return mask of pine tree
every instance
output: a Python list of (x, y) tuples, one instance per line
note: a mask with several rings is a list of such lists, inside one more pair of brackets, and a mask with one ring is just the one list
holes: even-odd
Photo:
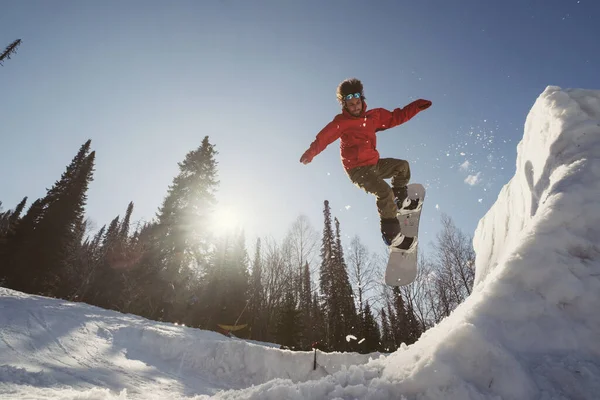
[(75, 291), (69, 300), (76, 301), (81, 301), (90, 304), (94, 304), (93, 299), (95, 279), (101, 258), (101, 252), (100, 243), (106, 229), (105, 225), (91, 238), (86, 238), (81, 247), (79, 254), (79, 268), (78, 275), (79, 281), (75, 286)]
[(227, 236), (223, 237), (216, 245), (210, 261), (203, 292), (204, 297), (203, 302), (206, 308), (203, 313), (206, 315), (207, 319), (204, 325), (207, 329), (218, 330), (218, 324), (229, 325), (239, 325), (247, 323), (250, 314), (246, 314), (248, 302), (248, 258), (244, 243), (244, 236), (242, 232), (233, 240)]
[(348, 334), (357, 334), (360, 328), (359, 323), (359, 318), (356, 312), (353, 293), (348, 274), (348, 269), (344, 257), (343, 249), (341, 241), (340, 225), (339, 220), (335, 217), (335, 240), (333, 250), (333, 275), (332, 294), (339, 313), (331, 315), (336, 326), (334, 331), (336, 336), (335, 341), (337, 350), (353, 350), (356, 345), (352, 343), (348, 343), (345, 339)]
[(301, 312), (297, 307), (296, 302), (292, 293), (288, 292), (285, 296), (285, 299), (281, 308), (279, 311), (279, 316), (277, 320), (276, 331), (276, 338), (278, 343), (291, 349), (297, 349), (302, 341), (302, 329), (303, 331), (302, 320), (300, 317)]
[(29, 259), (33, 258), (35, 254), (31, 251), (34, 247), (33, 241), (35, 230), (42, 216), (44, 208), (44, 203), (43, 199), (37, 199), (30, 207), (24, 217), (20, 220), (13, 233), (9, 233), (6, 238), (5, 253), (0, 261), (2, 270), (5, 277), (7, 287), (17, 290), (27, 292), (33, 292), (33, 286), (29, 269), (23, 267)]
[(106, 230), (106, 225), (105, 225), (101, 227), (101, 229), (94, 236), (89, 245), (91, 247), (89, 248), (97, 249), (99, 254), (99, 252), (100, 246)]
[(409, 332), (410, 322), (409, 316), (407, 314), (404, 300), (399, 288), (400, 287), (392, 287), (393, 305), (395, 316), (395, 325), (392, 326), (392, 330), (395, 338), (395, 343), (399, 346), (403, 343), (408, 344), (412, 344)]
[(8, 229), (8, 219), (10, 215), (10, 210), (5, 212), (2, 212), (2, 201), (0, 201), (0, 237), (3, 237)]
[(410, 303), (406, 303), (406, 313), (408, 321), (407, 324), (407, 340), (408, 340), (407, 344), (411, 344), (417, 341), (423, 332), (423, 331), (419, 322), (415, 315), (413, 307)]
[(210, 243), (209, 238), (210, 234), (208, 225), (209, 215), (216, 202), (214, 193), (218, 182), (216, 178), (217, 173), (215, 156), (217, 153), (206, 135), (199, 148), (188, 153), (183, 161), (178, 164), (180, 172), (174, 179), (162, 204), (157, 215), (157, 238), (159, 262), (164, 266), (162, 273), (165, 281), (160, 294), (162, 298), (161, 303), (165, 319), (174, 320), (177, 313), (176, 306), (183, 296), (187, 296), (186, 286), (190, 283), (191, 269), (195, 269), (198, 265), (206, 262)]
[(327, 345), (330, 349), (338, 351), (352, 350), (354, 345), (347, 343), (346, 336), (352, 333), (356, 334), (359, 329), (358, 323), (359, 319), (357, 315), (347, 269), (344, 258), (339, 225), (339, 221), (335, 218), (336, 229), (335, 234), (332, 228), (331, 213), (329, 202), (325, 200), (324, 215), (324, 226), (321, 251), (320, 286), (324, 301), (325, 314), (327, 329)]
[[(4, 285), (7, 278), (7, 271), (3, 267), (3, 261), (6, 257), (6, 244), (9, 227), (8, 220), (10, 216), (10, 211), (6, 211), (8, 212), (0, 213), (0, 286)], [(2, 209), (2, 203), (0, 200), (0, 212)]]
[[(26, 204), (27, 198), (26, 196), (17, 206), (14, 210), (9, 210), (0, 214), (0, 285), (5, 284), (10, 278), (10, 272), (8, 268), (8, 259), (9, 251), (8, 246), (9, 236), (14, 236), (16, 228), (21, 218), (21, 214)], [(1, 209), (1, 203), (0, 201), (0, 211)]]
[(395, 350), (394, 339), (391, 330), (389, 321), (386, 313), (384, 307), (381, 310), (382, 329), (381, 330), (381, 344), (380, 349), (384, 352), (391, 352)]
[(326, 314), (324, 308), (319, 300), (318, 294), (315, 292), (313, 295), (311, 311), (311, 326), (313, 334), (311, 341), (311, 344), (322, 350), (326, 350), (329, 348), (326, 318)]
[(362, 315), (362, 330), (364, 341), (361, 345), (361, 351), (367, 353), (375, 352), (379, 349), (380, 339), (381, 339), (380, 334), (379, 328), (376, 321), (372, 314), (370, 306), (368, 300), (365, 304), (364, 309)]
[(74, 268), (69, 262), (72, 258), (73, 253), (79, 245), (79, 229), (84, 219), (85, 206), (87, 199), (86, 194), (89, 184), (92, 180), (95, 152), (88, 154), (91, 141), (88, 140), (82, 147), (59, 181), (48, 191), (47, 200), (47, 207), (37, 229), (36, 240), (38, 247), (37, 265), (29, 266), (34, 270), (38, 270), (36, 275), (37, 281), (36, 288), (38, 292), (66, 298), (70, 295), (70, 273)]
[(339, 313), (338, 305), (334, 301), (333, 289), (334, 277), (334, 239), (329, 203), (326, 199), (324, 202), (324, 225), (321, 248), (320, 283), (320, 288), (323, 298), (325, 313), (326, 335), (324, 345), (328, 347), (333, 346), (335, 336), (337, 332), (331, 317)]
[(228, 310), (227, 314), (231, 315), (235, 318), (230, 318), (232, 324), (240, 325), (248, 323), (248, 318), (247, 309), (249, 301), (249, 274), (248, 270), (249, 262), (248, 256), (245, 244), (245, 236), (242, 230), (237, 236), (232, 251), (228, 274), (229, 279), (225, 281), (225, 287), (223, 291), (225, 303)]
[(325, 295), (331, 292), (333, 277), (333, 261), (334, 255), (333, 251), (334, 243), (334, 237), (331, 218), (331, 211), (329, 206), (329, 202), (325, 199), (324, 206), (324, 226), (322, 240), (321, 251), (320, 282), (320, 286), (321, 292)]
[(119, 243), (120, 247), (125, 248), (127, 245), (131, 220), (131, 217), (135, 203), (131, 202), (128, 205), (125, 216), (122, 221), (120, 225), (119, 232)]
[(122, 311), (119, 306), (120, 302), (118, 297), (122, 290), (122, 282), (121, 272), (115, 262), (118, 258), (119, 233), (119, 215), (112, 220), (102, 238), (101, 251), (101, 258), (94, 282), (94, 294), (93, 304), (97, 305), (103, 308), (112, 309)]
[(92, 151), (85, 159), (81, 169), (74, 179), (74, 186), (69, 189), (70, 191), (64, 205), (68, 207), (62, 214), (66, 217), (62, 220), (68, 223), (65, 236), (65, 245), (64, 256), (61, 260), (56, 275), (57, 285), (54, 295), (61, 298), (68, 299), (74, 294), (76, 282), (80, 280), (79, 273), (78, 258), (83, 244), (86, 226), (85, 219), (85, 206), (87, 203), (87, 191), (93, 178), (95, 158), (95, 152)]
[(66, 266), (61, 274), (60, 280), (59, 291), (56, 292), (56, 296), (73, 301), (77, 301), (82, 288), (85, 284), (84, 280), (89, 266), (88, 265), (86, 254), (87, 250), (86, 248), (88, 241), (86, 238), (87, 227), (89, 222), (87, 220), (77, 221), (73, 229), (73, 239), (69, 249), (65, 260)]
[[(16, 207), (14, 210), (9, 210), (0, 214), (0, 240), (5, 239), (12, 230), (14, 229), (15, 225), (19, 220), (22, 212), (26, 204), (27, 198), (26, 196)], [(0, 211), (1, 209), (2, 202), (0, 202)]]
[(129, 285), (132, 289), (129, 294), (127, 299), (128, 305), (128, 312), (132, 313), (155, 320), (164, 320), (164, 313), (163, 294), (167, 290), (166, 287), (169, 283), (163, 278), (163, 265), (160, 252), (160, 230), (157, 223), (146, 223), (137, 230), (132, 236), (130, 243), (130, 252), (135, 256), (135, 261), (127, 274), (127, 278)]
[(95, 153), (89, 151), (91, 141), (88, 140), (80, 149), (59, 180), (47, 192), (45, 197), (36, 201), (23, 219), (23, 229), (17, 228), (11, 244), (9, 242), (8, 268), (21, 270), (13, 282), (16, 289), (35, 293), (68, 297), (69, 291), (69, 272), (73, 269), (69, 262), (78, 245), (77, 240), (84, 216), (84, 208), (87, 200), (86, 193), (89, 184), (92, 180)]
[(9, 45), (7, 47), (1, 54), (0, 52), (0, 66), (3, 66), (3, 62), (5, 59), (9, 59), (11, 58), (11, 54), (16, 53), (16, 51), (18, 47), (21, 43), (21, 39), (17, 39)]

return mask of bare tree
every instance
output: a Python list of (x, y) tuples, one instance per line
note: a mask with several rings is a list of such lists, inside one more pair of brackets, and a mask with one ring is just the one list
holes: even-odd
[(360, 240), (359, 236), (354, 236), (351, 242), (349, 251), (347, 254), (347, 259), (349, 274), (349, 278), (354, 291), (356, 301), (359, 313), (363, 311), (365, 302), (376, 303), (370, 299), (377, 293), (374, 290), (378, 284), (377, 279), (381, 274), (378, 268), (380, 265), (374, 255), (370, 255), (368, 249)]
[(436, 253), (435, 291), (438, 307), (438, 318), (447, 316), (471, 294), (475, 275), (474, 264), (475, 254), (472, 244), (472, 240), (459, 230), (448, 215), (442, 213), (442, 230), (437, 236), (437, 240), (434, 246)]
[(21, 39), (17, 39), (8, 46), (7, 47), (0, 55), (0, 65), (4, 65), (1, 63), (6, 59), (10, 59), (12, 54), (16, 53), (16, 50), (21, 43)]
[(401, 292), (407, 305), (411, 307), (420, 326), (423, 331), (429, 328), (439, 321), (437, 317), (437, 303), (434, 290), (435, 280), (435, 276), (433, 267), (424, 254), (421, 253), (418, 260), (418, 270), (416, 279), (411, 284), (401, 287)]
[[(474, 265), (475, 254), (472, 245), (471, 239), (458, 229), (450, 217), (445, 214), (441, 215), (442, 229), (437, 236), (432, 257), (425, 255), (421, 251), (418, 262), (418, 273), (414, 282), (400, 289), (406, 307), (412, 310), (422, 330), (426, 330), (439, 322), (448, 315), (471, 294), (475, 276)], [(383, 297), (389, 301), (389, 296), (388, 290), (384, 290)]]
[(286, 293), (290, 288), (290, 283), (293, 279), (293, 275), (289, 263), (286, 259), (282, 246), (269, 238), (264, 241), (262, 280), (263, 278), (263, 289), (264, 309), (262, 312), (266, 327), (262, 327), (264, 332), (269, 332), (272, 326), (275, 322), (277, 308), (282, 304)]
[(296, 270), (302, 272), (302, 269), (307, 262), (311, 265), (313, 265), (312, 260), (317, 255), (319, 239), (318, 233), (311, 225), (308, 218), (304, 215), (299, 215), (292, 225), (284, 241), (284, 246), (289, 247), (290, 256), (292, 265), (298, 269)]

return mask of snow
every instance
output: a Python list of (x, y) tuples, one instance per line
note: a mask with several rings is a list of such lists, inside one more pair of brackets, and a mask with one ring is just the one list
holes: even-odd
[(341, 370), (343, 365), (360, 365), (368, 361), (369, 356), (351, 353), (318, 354), (318, 368), (313, 370), (313, 353), (280, 350), (278, 345), (227, 337), (218, 333), (151, 321), (133, 315), (123, 314), (83, 304), (35, 296), (0, 288), (0, 397), (50, 399), (177, 398), (211, 396), (222, 389), (241, 389), (280, 379), (288, 379), (294, 382), (315, 380)]
[(600, 192), (600, 91), (548, 87), (537, 99), (526, 119), (523, 140), (518, 144), (515, 176), (503, 187), (494, 205), (479, 223), (473, 240), (476, 252), (476, 285), (473, 294), (441, 323), (425, 332), (415, 344), (403, 347), (391, 354), (317, 353), (318, 368), (313, 370), (313, 352), (292, 352), (267, 343), (253, 343), (205, 331), (151, 321), (86, 305), (28, 295), (0, 288), (0, 398), (81, 399), (156, 399), (160, 398), (281, 399), (593, 399), (600, 391), (600, 313), (596, 312), (600, 301), (600, 212), (597, 197)]
[(478, 172), (477, 174), (473, 175), (468, 175), (467, 178), (465, 178), (464, 182), (469, 185), (472, 186), (474, 186), (481, 182), (480, 175), (482, 173)]

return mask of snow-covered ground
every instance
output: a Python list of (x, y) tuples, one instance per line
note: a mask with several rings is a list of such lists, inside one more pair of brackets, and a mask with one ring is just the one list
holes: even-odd
[(600, 264), (600, 98), (600, 91), (547, 88), (538, 98), (527, 118), (523, 140), (519, 143), (515, 176), (502, 190), (492, 208), (480, 222), (474, 237), (477, 270), (475, 291), (454, 313), (422, 336), (418, 342), (389, 355), (318, 354), (319, 367), (313, 371), (313, 353), (282, 351), (270, 345), (233, 339), (214, 333), (154, 322), (93, 307), (0, 289), (0, 398), (101, 399), (160, 398), (287, 399), (600, 399)]
[(222, 389), (240, 389), (281, 378), (297, 382), (317, 379), (340, 370), (342, 365), (365, 363), (370, 357), (358, 354), (318, 354), (319, 369), (313, 370), (313, 352), (298, 353), (282, 350), (276, 345), (230, 338), (218, 333), (151, 321), (132, 315), (122, 314), (83, 304), (35, 296), (0, 288), (0, 397), (23, 398), (29, 394), (33, 398), (108, 398), (125, 390), (122, 398), (177, 398), (202, 394), (211, 395)]

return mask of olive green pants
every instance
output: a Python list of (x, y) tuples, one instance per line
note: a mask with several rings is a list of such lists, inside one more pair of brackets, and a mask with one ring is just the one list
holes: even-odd
[[(371, 194), (376, 195), (376, 203), (380, 218), (385, 219), (396, 218), (397, 210), (397, 206), (394, 201), (394, 193), (393, 188), (398, 188), (405, 187), (408, 183), (410, 179), (410, 168), (409, 163), (405, 160), (390, 158), (379, 159), (377, 165), (362, 166), (350, 169), (347, 173), (351, 181), (360, 188)], [(391, 179), (391, 187), (384, 179)]]

